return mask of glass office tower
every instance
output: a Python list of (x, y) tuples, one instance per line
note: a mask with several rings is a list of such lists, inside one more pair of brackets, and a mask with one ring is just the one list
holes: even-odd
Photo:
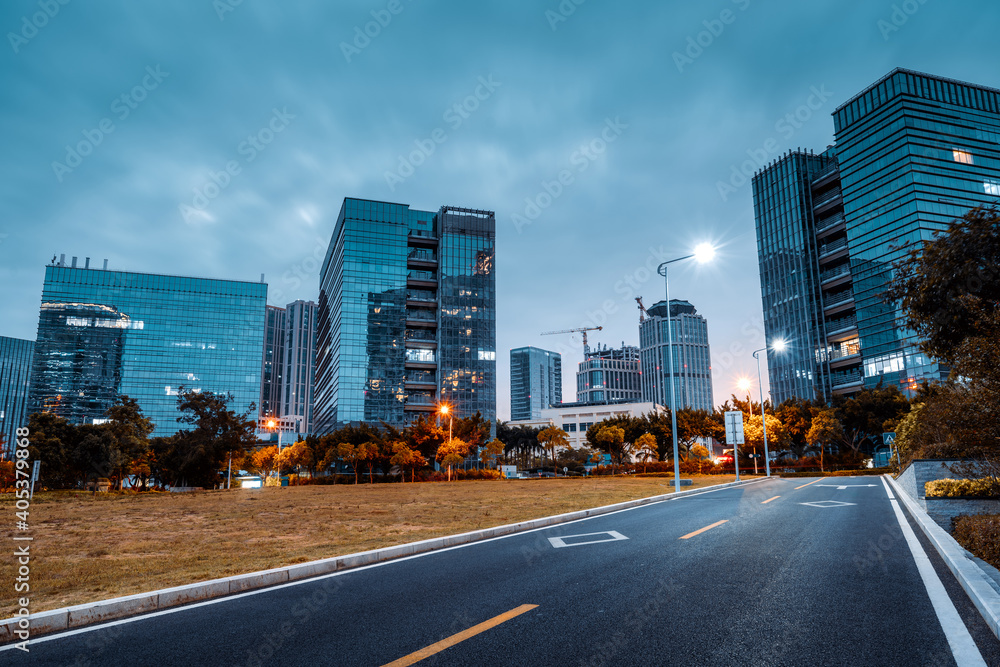
[(415, 210), (401, 204), (345, 198), (321, 272), (318, 311), (316, 377), (313, 423), (317, 434), (327, 433), (346, 423), (386, 423), (403, 426), (422, 414), (435, 412), (442, 401), (453, 405), (458, 417), (479, 413), (492, 424), (496, 415), (494, 246), (495, 242), (495, 217), (492, 212), (443, 206), (437, 213)]
[(295, 432), (301, 435), (312, 433), (312, 415), (316, 345), (317, 318), (318, 312), (317, 303), (299, 300), (287, 305), (285, 309), (285, 324), (282, 367), (281, 372), (281, 407), (280, 416), (295, 423)]
[(534, 347), (523, 347), (510, 350), (510, 372), (511, 420), (525, 420), (540, 419), (542, 410), (562, 404), (561, 354)]
[(578, 365), (576, 404), (632, 403), (641, 401), (641, 377), (638, 347), (623, 344), (621, 348), (611, 350), (605, 346), (584, 353), (584, 361)]
[(261, 370), (261, 385), (260, 398), (258, 402), (258, 409), (260, 417), (278, 417), (282, 415), (281, 408), (284, 357), (286, 330), (286, 312), (284, 308), (268, 305), (266, 309), (266, 318), (262, 365)]
[(0, 336), (0, 442), (0, 450), (7, 459), (12, 458), (15, 443), (16, 429), (27, 425), (27, 405), (30, 380), (31, 363), (34, 345), (33, 341)]
[[(675, 392), (676, 407), (712, 411), (714, 406), (710, 348), (706, 321), (688, 301), (671, 299), (669, 312), (665, 301), (657, 302), (645, 312), (649, 315), (640, 324), (640, 337), (641, 401), (670, 406), (670, 391)], [(673, 358), (674, 376), (672, 384), (669, 377), (670, 366), (668, 356), (670, 336), (673, 340)], [(668, 337), (667, 324), (673, 329)]]
[(828, 398), (888, 382), (911, 392), (922, 379), (944, 379), (949, 371), (921, 352), (913, 333), (900, 326), (901, 313), (883, 299), (885, 290), (893, 275), (893, 266), (913, 244), (928, 239), (975, 206), (997, 204), (1000, 193), (1000, 91), (898, 68), (834, 111), (836, 145), (821, 155), (792, 152), (754, 176), (754, 195), (765, 324), (768, 340), (787, 338), (791, 346), (789, 353), (768, 353), (772, 397), (777, 403), (791, 396)]
[(74, 423), (86, 423), (100, 417), (121, 393), (134, 398), (155, 425), (154, 436), (170, 435), (178, 430), (177, 396), (179, 388), (234, 394), (231, 408), (242, 413), (260, 398), (267, 284), (79, 268), (60, 262), (46, 267), (33, 363), (29, 406), (32, 411), (45, 410), (62, 416)]

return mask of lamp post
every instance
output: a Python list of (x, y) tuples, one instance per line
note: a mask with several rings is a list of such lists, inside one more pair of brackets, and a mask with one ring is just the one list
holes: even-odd
[[(765, 411), (760, 368), (760, 359), (758, 355), (761, 352), (765, 352), (768, 348), (766, 345), (765, 348), (758, 349), (752, 353), (757, 363), (758, 377), (758, 384), (760, 393), (760, 397), (762, 417), (762, 425), (766, 471), (766, 476), (770, 477), (769, 455), (768, 448)], [(787, 345), (784, 340), (779, 339), (773, 342), (771, 347), (777, 352), (783, 351)]]
[(709, 244), (701, 244), (695, 248), (695, 253), (661, 263), (657, 268), (657, 273), (665, 278), (666, 303), (667, 307), (668, 357), (668, 368), (670, 388), (670, 403), (674, 464), (675, 492), (680, 493), (679, 447), (678, 446), (677, 429), (673, 354), (674, 350), (672, 330), (672, 314), (670, 310), (670, 302), (668, 268), (670, 264), (690, 259), (696, 259), (700, 264), (709, 261), (715, 254), (714, 248)]
[[(738, 386), (741, 390), (746, 392), (747, 398), (748, 411), (752, 413), (752, 406), (750, 394), (750, 387), (751, 383), (749, 379), (744, 377), (737, 382)], [(751, 456), (754, 460), (755, 471), (755, 475), (758, 474), (755, 448)], [(734, 444), (734, 462), (738, 464), (738, 451)], [(737, 470), (737, 482), (738, 478), (738, 467)]]

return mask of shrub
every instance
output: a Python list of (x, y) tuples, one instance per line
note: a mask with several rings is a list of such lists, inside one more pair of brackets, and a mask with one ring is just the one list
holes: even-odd
[(957, 542), (973, 554), (995, 567), (1000, 568), (1000, 515), (988, 515), (960, 516), (953, 519), (953, 535)]
[(994, 478), (983, 478), (981, 479), (946, 479), (930, 481), (925, 483), (925, 497), (934, 498), (972, 497), (987, 498), (993, 498), (1000, 497), (1000, 486)]

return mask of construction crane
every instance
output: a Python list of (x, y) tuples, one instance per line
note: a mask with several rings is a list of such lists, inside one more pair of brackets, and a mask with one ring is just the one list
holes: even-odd
[(640, 296), (635, 298), (640, 312), (639, 320), (641, 325), (645, 320), (648, 315), (648, 312), (644, 306), (642, 301), (642, 297)]
[(571, 333), (582, 333), (584, 355), (588, 355), (590, 350), (587, 339), (587, 331), (602, 330), (603, 326), (598, 326), (596, 327), (588, 327), (565, 330), (542, 332), (542, 335), (549, 335)]

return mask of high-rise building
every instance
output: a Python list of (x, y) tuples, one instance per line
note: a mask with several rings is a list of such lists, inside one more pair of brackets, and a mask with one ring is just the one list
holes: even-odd
[(443, 206), (437, 213), (410, 209), (409, 205), (345, 198), (321, 272), (318, 311), (316, 374), (313, 423), (316, 433), (325, 434), (344, 424), (361, 422), (406, 425), (418, 415), (436, 411), (440, 402), (452, 405), (458, 418), (479, 413), (493, 425), (496, 413), (496, 321), (494, 264), (495, 216), (493, 212)]
[(641, 379), (639, 359), (639, 347), (627, 346), (623, 343), (621, 348), (611, 350), (605, 346), (586, 352), (577, 372), (577, 404), (634, 403), (641, 401)]
[(283, 366), (285, 357), (286, 321), (286, 312), (284, 308), (268, 305), (266, 309), (266, 318), (261, 375), (261, 388), (258, 406), (260, 417), (281, 417)]
[(0, 442), (0, 451), (10, 460), (15, 448), (16, 428), (27, 426), (28, 413), (27, 409), (31, 364), (34, 345), (33, 341), (0, 336)]
[[(658, 302), (647, 310), (648, 317), (640, 325), (640, 352), (642, 401), (671, 406), (670, 393), (674, 392), (676, 409), (713, 410), (713, 392), (707, 322), (688, 301), (671, 299), (669, 309), (665, 301)], [(673, 360), (674, 378), (670, 381), (669, 343), (671, 335), (673, 342)], [(668, 334), (668, 323), (671, 329)]]
[(317, 306), (314, 302), (299, 300), (287, 305), (285, 309), (285, 334), (281, 375), (281, 408), (279, 416), (295, 424), (295, 432), (302, 434), (312, 434), (312, 427), (315, 359), (316, 355)]
[(77, 424), (99, 419), (121, 393), (136, 399), (147, 417), (155, 423), (154, 436), (170, 435), (179, 430), (177, 404), (178, 388), (233, 394), (232, 409), (242, 413), (260, 399), (262, 346), (264, 339), (267, 284), (260, 283), (158, 275), (89, 268), (89, 260), (79, 269), (75, 257), (69, 267), (62, 261), (46, 266), (36, 343), (33, 355), (29, 410), (52, 412)]
[(754, 176), (753, 187), (765, 328), (768, 340), (785, 339), (790, 344), (786, 352), (767, 351), (772, 400), (779, 402), (794, 396), (828, 400), (835, 394), (847, 395), (882, 382), (910, 391), (922, 380), (944, 379), (949, 371), (921, 351), (914, 333), (899, 325), (900, 312), (883, 298), (895, 264), (912, 247), (976, 206), (997, 204), (1000, 193), (1000, 91), (898, 68), (834, 110), (835, 144), (820, 154), (792, 151)]
[(522, 347), (510, 351), (511, 395), (511, 420), (537, 419), (541, 417), (541, 411), (552, 406), (558, 406), (562, 400), (561, 354), (534, 347)]

